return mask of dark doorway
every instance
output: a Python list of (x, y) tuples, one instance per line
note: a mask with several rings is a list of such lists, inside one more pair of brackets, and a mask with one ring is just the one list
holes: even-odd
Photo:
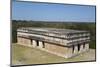
[(85, 48), (85, 43), (83, 43), (83, 48)]
[(31, 38), (30, 42), (31, 40), (31, 45), (33, 45), (33, 42)]
[(39, 46), (39, 41), (37, 39), (36, 42), (37, 46)]
[(75, 49), (73, 44), (72, 49), (72, 53), (74, 53), (74, 49)]
[(43, 43), (43, 48), (45, 48), (45, 44), (43, 40), (42, 45)]
[(80, 44), (78, 44), (78, 51), (80, 51)]

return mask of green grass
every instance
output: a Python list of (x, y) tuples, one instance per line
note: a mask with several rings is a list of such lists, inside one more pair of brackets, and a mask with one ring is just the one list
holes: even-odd
[(95, 41), (91, 41), (90, 44), (90, 48), (95, 49), (96, 49), (96, 42)]
[(35, 64), (48, 63), (53, 63), (62, 62), (67, 59), (64, 59), (66, 58), (61, 57), (48, 53), (44, 51), (42, 51), (38, 49), (31, 48), (19, 45), (13, 45), (12, 48), (12, 56), (13, 62), (12, 60), (13, 64), (16, 64), (17, 61), (19, 65), (19, 63), (24, 64)]
[[(85, 60), (86, 61), (87, 60), (86, 54), (82, 54), (78, 56), (68, 59), (62, 57), (52, 54), (49, 53), (35, 48), (26, 47), (21, 45), (16, 44), (12, 44), (12, 64), (15, 65), (25, 64), (23, 65), (28, 64), (38, 64), (53, 63), (68, 62), (80, 61), (84, 61)], [(93, 52), (92, 54), (94, 55)], [(86, 53), (88, 54), (90, 53)], [(87, 55), (88, 56), (90, 55)]]

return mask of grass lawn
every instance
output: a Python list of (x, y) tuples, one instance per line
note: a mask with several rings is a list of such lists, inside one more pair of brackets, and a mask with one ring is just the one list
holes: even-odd
[(38, 64), (53, 63), (67, 62), (82, 61), (86, 61), (95, 60), (95, 51), (93, 50), (90, 51), (85, 53), (81, 54), (78, 56), (68, 59), (58, 56), (57, 56), (53, 54), (51, 54), (47, 52), (40, 50), (36, 48), (25, 47), (25, 46), (20, 45), (16, 44), (12, 44), (12, 65), (19, 65), (34, 64)]

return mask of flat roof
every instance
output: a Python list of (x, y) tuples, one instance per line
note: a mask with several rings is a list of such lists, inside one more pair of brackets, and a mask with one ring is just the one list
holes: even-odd
[(24, 30), (28, 30), (40, 32), (46, 32), (59, 33), (63, 34), (74, 33), (84, 33), (89, 31), (76, 30), (68, 29), (64, 29), (52, 28), (39, 28), (27, 27), (26, 28), (24, 27), (17, 29), (20, 30), (20, 29)]

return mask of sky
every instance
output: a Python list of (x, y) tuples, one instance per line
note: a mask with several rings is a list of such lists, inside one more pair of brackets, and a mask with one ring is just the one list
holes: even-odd
[(80, 5), (64, 4), (59, 4), (49, 3), (29, 2), (25, 2), (13, 1), (12, 4), (12, 19), (15, 20), (26, 20), (41, 21), (62, 21), (66, 22), (66, 21), (81, 22), (95, 22), (95, 6), (84, 6)]

